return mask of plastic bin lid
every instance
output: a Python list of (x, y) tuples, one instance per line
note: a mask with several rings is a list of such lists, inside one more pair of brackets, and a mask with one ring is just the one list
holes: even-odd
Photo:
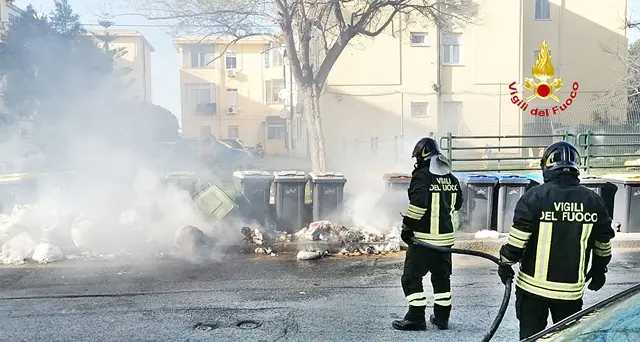
[(540, 173), (526, 173), (528, 174), (523, 174), (521, 175), (532, 180), (536, 181), (540, 183), (544, 183), (544, 178), (542, 174)]
[(322, 172), (320, 173), (313, 172), (309, 173), (310, 178), (314, 180), (319, 179), (343, 179), (345, 178), (344, 174), (343, 174), (339, 172)]
[(587, 175), (580, 175), (580, 183), (585, 184), (603, 184), (607, 182), (602, 178), (603, 177), (592, 175)]
[(498, 182), (498, 177), (494, 176), (495, 175), (475, 174), (470, 174), (463, 178), (467, 183), (474, 184), (497, 184)]
[(499, 178), (499, 183), (504, 184), (519, 184), (526, 185), (530, 183), (530, 179), (526, 177), (520, 175), (510, 174), (500, 174), (496, 176)]
[(274, 176), (270, 173), (265, 171), (260, 171), (247, 170), (243, 171), (236, 171), (233, 173), (233, 177), (240, 179), (249, 178), (272, 179), (273, 179)]
[(307, 177), (304, 171), (277, 171), (273, 173), (275, 180), (305, 180), (306, 182)]
[(627, 174), (613, 174), (603, 175), (602, 177), (603, 179), (608, 180), (619, 183), (628, 184), (639, 184), (640, 182), (640, 174), (634, 173), (631, 173)]
[(402, 181), (407, 180), (405, 181), (410, 181), (412, 177), (411, 175), (406, 173), (393, 172), (391, 173), (385, 173), (383, 176), (383, 180)]

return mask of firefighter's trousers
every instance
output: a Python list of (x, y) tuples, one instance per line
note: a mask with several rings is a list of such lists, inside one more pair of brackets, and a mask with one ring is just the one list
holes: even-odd
[(582, 299), (570, 301), (549, 299), (532, 294), (516, 287), (516, 315), (519, 321), (519, 335), (521, 340), (529, 337), (545, 329), (550, 312), (554, 324), (567, 317), (581, 310), (583, 303)]
[[(422, 312), (424, 315), (424, 309), (427, 304), (427, 298), (423, 289), (423, 278), (427, 273), (431, 273), (431, 281), (433, 289), (434, 307), (434, 315), (436, 320), (443, 322), (448, 322), (451, 309), (451, 289), (450, 278), (452, 271), (452, 267), (451, 254), (435, 251), (415, 244), (411, 244), (408, 249), (406, 255), (403, 274), (401, 280), (405, 296), (410, 308), (409, 312)], [(422, 320), (425, 316), (415, 318), (415, 320)], [(413, 316), (406, 319), (414, 320)], [(412, 307), (419, 310), (411, 310)]]

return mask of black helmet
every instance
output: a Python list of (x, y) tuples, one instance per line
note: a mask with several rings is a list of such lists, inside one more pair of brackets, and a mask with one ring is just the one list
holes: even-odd
[(434, 139), (426, 137), (419, 140), (416, 144), (414, 148), (412, 153), (412, 157), (416, 158), (419, 163), (422, 162), (428, 158), (435, 155), (440, 155), (441, 153), (437, 143)]
[(552, 144), (546, 148), (542, 156), (540, 163), (542, 171), (563, 170), (567, 169), (577, 171), (579, 172), (579, 168), (581, 164), (581, 159), (578, 150), (571, 144), (565, 141), (561, 141)]

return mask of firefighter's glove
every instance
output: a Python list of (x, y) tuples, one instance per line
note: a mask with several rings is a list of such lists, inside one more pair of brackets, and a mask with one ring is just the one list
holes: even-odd
[(498, 274), (502, 282), (502, 283), (506, 285), (508, 280), (513, 278), (515, 274), (513, 270), (512, 266), (503, 264), (499, 266), (498, 270)]
[(414, 237), (414, 233), (413, 231), (408, 229), (407, 227), (403, 225), (401, 233), (401, 239), (408, 245), (414, 244), (413, 243), (411, 239), (412, 238)]
[(586, 275), (587, 280), (591, 279), (591, 280), (588, 286), (588, 289), (593, 291), (597, 291), (601, 289), (604, 285), (606, 281), (606, 277), (605, 272), (599, 271), (595, 272), (592, 268)]

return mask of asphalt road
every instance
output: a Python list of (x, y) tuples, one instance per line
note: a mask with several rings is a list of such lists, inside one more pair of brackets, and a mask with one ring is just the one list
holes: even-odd
[[(196, 265), (176, 260), (153, 260), (69, 261), (55, 264), (0, 268), (0, 341), (354, 341), (479, 341), (488, 328), (501, 302), (503, 289), (492, 265), (485, 261), (466, 256), (454, 257), (455, 269), (452, 278), (454, 298), (450, 331), (437, 331), (432, 326), (428, 332), (398, 332), (391, 329), (390, 321), (404, 315), (406, 308), (399, 280), (403, 261), (401, 257), (363, 258), (332, 258), (314, 261), (298, 261), (285, 257), (233, 257), (217, 263)], [(607, 285), (599, 292), (587, 292), (584, 302), (588, 305), (631, 286), (639, 280), (640, 253), (617, 253), (611, 265)], [(512, 302), (494, 341), (517, 341), (517, 326)]]

